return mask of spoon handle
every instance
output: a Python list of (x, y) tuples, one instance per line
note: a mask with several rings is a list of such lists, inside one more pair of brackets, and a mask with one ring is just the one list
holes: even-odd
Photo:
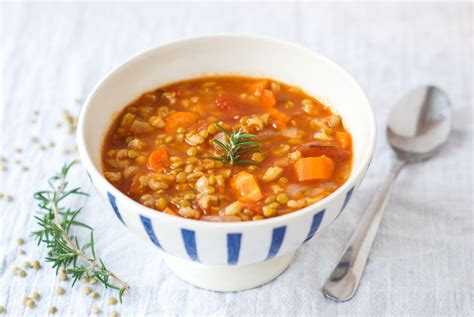
[(366, 263), (384, 211), (386, 203), (388, 199), (391, 187), (399, 172), (406, 162), (398, 159), (394, 163), (387, 178), (376, 194), (356, 229), (339, 261), (326, 282), (323, 288), (323, 292), (325, 296), (336, 301), (346, 301), (351, 299), (354, 295), (356, 291)]

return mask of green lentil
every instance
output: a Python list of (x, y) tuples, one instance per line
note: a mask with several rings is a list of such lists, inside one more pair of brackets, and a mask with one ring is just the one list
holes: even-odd
[(147, 158), (146, 157), (142, 155), (142, 156), (137, 157), (135, 160), (138, 164), (145, 164), (147, 160)]
[(168, 202), (164, 198), (160, 197), (160, 199), (159, 197), (155, 203), (155, 206), (160, 210), (164, 210), (166, 207)]
[(115, 297), (111, 296), (108, 298), (108, 303), (109, 305), (113, 305), (117, 304), (117, 299)]
[(179, 172), (176, 176), (176, 182), (179, 183), (185, 183), (187, 180), (187, 173), (185, 172)]
[(26, 241), (22, 238), (19, 238), (16, 240), (18, 245), (23, 245), (25, 242)]
[(66, 281), (67, 279), (67, 274), (63, 271), (65, 270), (63, 270), (59, 272), (58, 275), (58, 279), (61, 281)]
[(96, 299), (100, 297), (100, 294), (99, 293), (94, 291), (95, 292), (91, 292), (90, 295), (92, 298)]
[(184, 199), (181, 200), (177, 203), (181, 206), (179, 207), (190, 207), (191, 205), (189, 201)]
[(32, 267), (37, 270), (41, 269), (42, 267), (39, 261), (37, 259), (35, 262), (34, 260)]
[(57, 287), (55, 291), (57, 295), (63, 295), (65, 292), (64, 288), (59, 286), (60, 287)]
[(92, 313), (90, 314), (99, 314), (101, 313), (101, 309), (99, 307), (95, 306), (93, 307), (92, 307), (90, 312)]
[(181, 162), (174, 162), (176, 163), (172, 163), (170, 166), (171, 169), (176, 169), (183, 165), (183, 163)]
[(252, 154), (251, 159), (252, 160), (257, 163), (261, 163), (265, 158), (265, 156), (260, 152), (256, 152)]
[(194, 166), (191, 164), (187, 164), (185, 167), (185, 172), (188, 173), (192, 173), (194, 169)]
[(283, 193), (279, 193), (281, 194), (278, 194), (276, 198), (277, 202), (282, 203), (280, 204), (285, 204), (287, 203), (289, 199), (287, 195)]
[(274, 215), (275, 215), (276, 211), (277, 210), (269, 205), (264, 205), (266, 206), (263, 206), (262, 210), (265, 217), (270, 217)]
[(198, 161), (199, 160), (195, 157), (190, 157), (186, 159), (186, 162), (190, 164), (196, 164)]
[(35, 292), (30, 296), (35, 299), (40, 299), (41, 298), (41, 294), (39, 292)]
[(83, 290), (83, 294), (88, 295), (92, 292), (91, 288), (89, 287), (84, 287)]
[(139, 152), (135, 150), (128, 150), (127, 153), (128, 157), (132, 159), (134, 159), (138, 157), (139, 155), (140, 157), (140, 152)]
[(268, 205), (272, 208), (278, 209), (280, 206), (281, 205), (277, 202), (273, 202)]
[(50, 308), (49, 306), (48, 312), (52, 314), (55, 314), (58, 310), (56, 306), (51, 306)]
[(31, 299), (27, 299), (25, 303), (25, 305), (29, 308), (34, 308), (36, 307), (36, 303)]
[(217, 127), (215, 123), (209, 125), (207, 130), (209, 134), (216, 134), (218, 130), (217, 131)]
[(191, 200), (195, 199), (196, 197), (196, 195), (192, 193), (188, 193), (184, 195), (184, 199)]
[(198, 134), (204, 138), (207, 138), (209, 134), (210, 133), (206, 130), (200, 130)]
[(6, 311), (5, 307), (0, 305), (0, 314), (1, 314), (5, 312), (6, 312)]
[(192, 157), (197, 155), (197, 148), (195, 147), (191, 147), (186, 151), (187, 155)]
[(117, 311), (112, 311), (109, 313), (109, 317), (118, 317), (119, 315)]
[(275, 197), (274, 195), (270, 195), (272, 196), (269, 196), (263, 201), (267, 204), (274, 202), (276, 198)]

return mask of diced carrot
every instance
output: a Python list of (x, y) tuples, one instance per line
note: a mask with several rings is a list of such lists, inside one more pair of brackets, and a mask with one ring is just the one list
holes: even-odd
[(250, 200), (257, 201), (263, 198), (263, 196), (260, 188), (255, 177), (249, 173), (244, 171), (242, 171), (232, 177), (230, 181), (231, 186), (236, 193), (244, 200)]
[(165, 148), (161, 147), (151, 153), (148, 158), (147, 166), (150, 170), (157, 171), (161, 170), (166, 167), (169, 166), (169, 159), (168, 154)]
[(269, 115), (274, 119), (283, 123), (284, 124), (288, 123), (290, 121), (290, 117), (288, 116), (284, 113), (280, 111), (273, 108), (270, 108), (268, 111)]
[(167, 117), (166, 120), (166, 132), (171, 134), (176, 132), (179, 127), (183, 127), (185, 128), (190, 126), (197, 121), (201, 117), (197, 114), (192, 112), (175, 112)]
[(274, 95), (272, 91), (267, 89), (264, 89), (261, 94), (261, 101), (263, 106), (268, 109), (274, 107), (276, 104), (276, 100)]
[(336, 131), (335, 133), (335, 137), (337, 142), (342, 148), (346, 149), (350, 149), (351, 147), (351, 138), (350, 134), (347, 133), (342, 131)]
[(179, 216), (177, 217), (181, 216), (176, 212), (170, 208), (168, 207), (166, 207), (163, 211), (164, 213), (169, 214), (175, 216)]
[(310, 157), (302, 158), (298, 159), (295, 164), (295, 168), (299, 181), (313, 180), (320, 179), (329, 179), (334, 171), (335, 165), (334, 161), (330, 158), (324, 155), (317, 157)]
[(269, 81), (267, 80), (262, 80), (254, 83), (249, 86), (249, 93), (253, 94), (254, 95), (260, 95), (263, 90), (268, 87)]

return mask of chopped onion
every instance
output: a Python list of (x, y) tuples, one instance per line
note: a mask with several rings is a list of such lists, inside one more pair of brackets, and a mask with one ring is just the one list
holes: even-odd
[(289, 128), (285, 128), (281, 130), (281, 134), (286, 137), (291, 138), (296, 138), (298, 135), (298, 129), (295, 127), (291, 127)]
[(306, 185), (298, 184), (291, 184), (287, 186), (285, 192), (292, 198), (299, 198), (303, 196), (304, 192), (305, 191), (309, 189), (310, 189), (310, 187)]

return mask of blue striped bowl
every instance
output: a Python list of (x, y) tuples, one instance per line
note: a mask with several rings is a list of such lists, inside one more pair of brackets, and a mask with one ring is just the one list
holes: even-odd
[[(124, 63), (109, 74), (94, 90), (85, 103), (80, 116), (77, 135), (80, 157), (97, 191), (109, 205), (120, 223), (152, 243), (160, 250), (172, 269), (181, 277), (192, 284), (212, 290), (229, 291), (244, 289), (261, 285), (281, 273), (290, 263), (295, 251), (338, 217), (347, 205), (364, 176), (372, 157), (376, 134), (374, 114), (367, 98), (355, 81), (341, 68), (326, 58), (300, 46), (259, 37), (239, 35), (215, 35), (177, 41), (144, 52)], [(233, 223), (214, 223), (181, 218), (154, 211), (132, 200), (118, 190), (102, 176), (100, 158), (101, 144), (112, 118), (128, 103), (144, 92), (174, 81), (206, 75), (237, 73), (246, 76), (273, 78), (300, 87), (313, 96), (317, 96), (343, 117), (344, 123), (353, 136), (354, 158), (351, 176), (345, 184), (325, 199), (294, 213), (261, 221)]]

